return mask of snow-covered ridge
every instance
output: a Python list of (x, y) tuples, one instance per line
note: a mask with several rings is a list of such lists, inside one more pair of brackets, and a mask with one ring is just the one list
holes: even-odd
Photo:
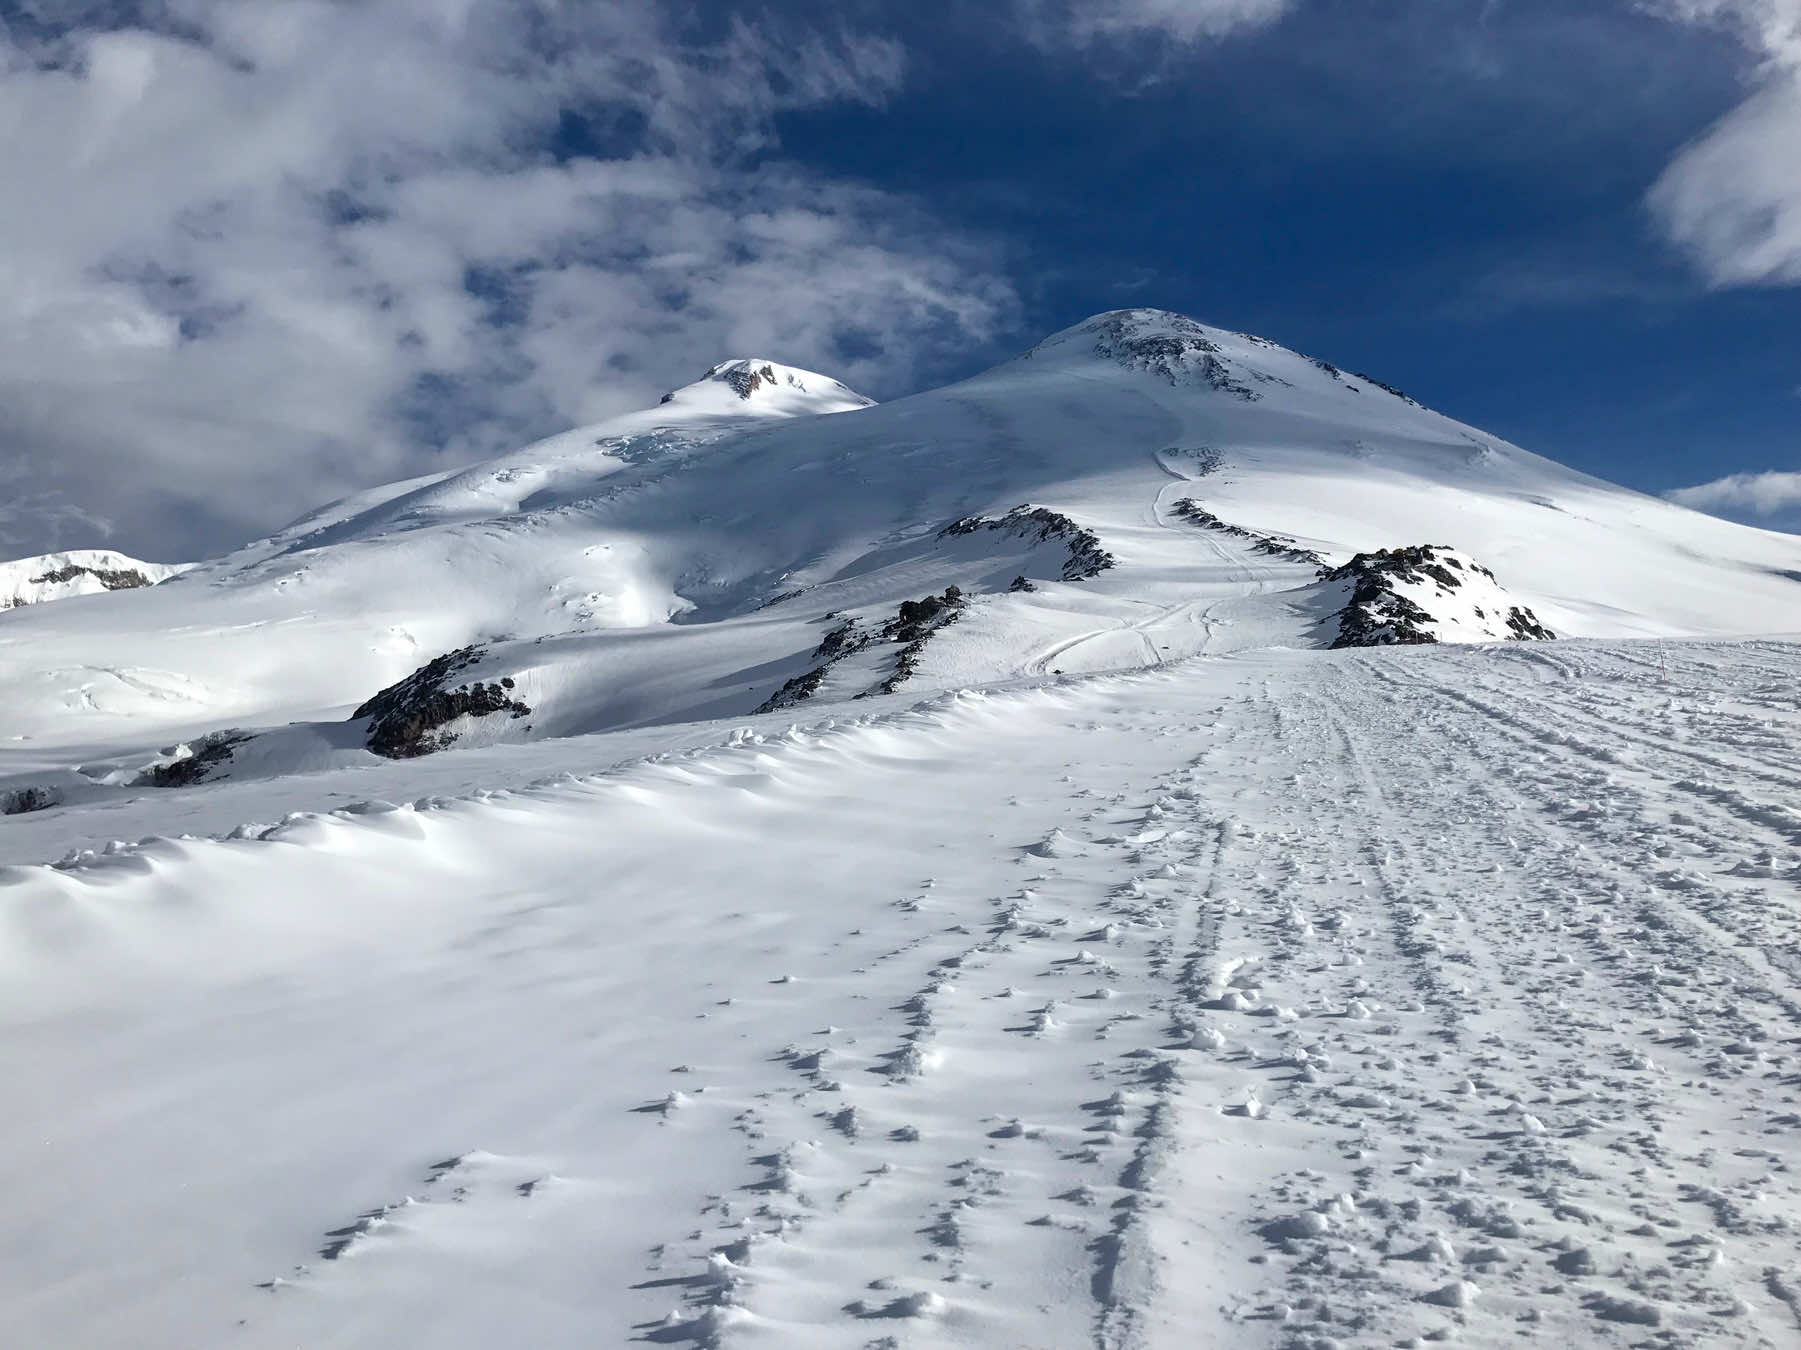
[(1424, 412), (1423, 406), (1397, 388), (1364, 375), (1354, 375), (1325, 360), (1295, 352), (1265, 338), (1206, 325), (1185, 315), (1157, 309), (1135, 308), (1103, 313), (1047, 338), (1025, 354), (1022, 360), (1065, 362), (1096, 358), (1180, 387), (1205, 387), (1249, 403), (1306, 385), (1342, 393), (1388, 395)]
[(794, 417), (853, 411), (874, 406), (874, 402), (833, 378), (760, 358), (738, 358), (714, 365), (701, 379), (663, 395), (659, 407), (699, 413)]
[(0, 562), (0, 611), (88, 594), (150, 587), (186, 570), (192, 565), (150, 563), (107, 550), (74, 550)]
[[(1330, 646), (1336, 633), (1319, 621), (1351, 601), (1319, 580), (1319, 568), (1434, 538), (1503, 579), (1507, 593), (1452, 600), (1395, 592), (1433, 617), (1419, 631), (1445, 641), (1507, 640), (1516, 608), (1563, 637), (1801, 632), (1801, 539), (1734, 526), (1582, 475), (1412, 402), (1392, 389), (1269, 341), (1159, 310), (1099, 314), (972, 380), (876, 406), (831, 378), (759, 358), (725, 361), (657, 406), (551, 437), (476, 465), (361, 493), (205, 567), (180, 586), (9, 615), (0, 638), (0, 695), (15, 740), (0, 746), (0, 790), (58, 794), (68, 810), (103, 793), (134, 792), (175, 747), (228, 731), (249, 735), (207, 768), (209, 783), (375, 761), (353, 711), (447, 655), (480, 649), (481, 665), (426, 693), (457, 716), (419, 744), (468, 749), (747, 714), (804, 697), (814, 707), (893, 688), (915, 691), (1135, 667), (1272, 646)], [(902, 607), (955, 591), (954, 621), (903, 634)], [(871, 640), (827, 663), (826, 639), (849, 619)]]

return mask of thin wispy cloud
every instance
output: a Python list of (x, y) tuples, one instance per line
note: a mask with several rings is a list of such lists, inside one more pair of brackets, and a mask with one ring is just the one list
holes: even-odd
[(1649, 205), (1668, 237), (1691, 255), (1710, 281), (1719, 286), (1801, 284), (1801, 53), (1801, 0), (1656, 0), (1653, 8), (1678, 21), (1721, 28), (1736, 34), (1756, 57), (1755, 88), (1744, 102), (1685, 149), (1669, 166), (1649, 194)]
[(1044, 43), (1071, 42), (1079, 46), (1148, 37), (1184, 44), (1199, 43), (1266, 26), (1279, 20), (1293, 8), (1293, 0), (1019, 0), (1020, 11), (1031, 33)]
[(1771, 520), (1801, 512), (1801, 472), (1773, 471), (1734, 474), (1709, 482), (1674, 490), (1665, 494), (1669, 500), (1694, 509), (1735, 518)]
[[(1411, 1), (1369, 16), (1310, 0), (1025, 0), (942, 20), (877, 7), (669, 5), (656, 0), (0, 0), (0, 556), (104, 542), (170, 558), (215, 551), (352, 490), (472, 461), (541, 434), (641, 405), (728, 355), (759, 355), (820, 368), (883, 397), (967, 370), (987, 352), (1121, 299), (1121, 279), (1158, 277), (1132, 299), (1213, 313), (1283, 307), (1317, 319), (1324, 294), (1357, 297), (1378, 268), (1408, 314), (1418, 293), (1462, 295), (1478, 322), (1553, 311), (1580, 316), (1708, 299), (1653, 241), (1602, 268), (1568, 238), (1571, 209), (1607, 259), (1660, 165), (1745, 81), (1743, 104), (1674, 159), (1649, 197), (1658, 222), (1716, 286), (1800, 282), (1801, 0), (1624, 0), (1571, 13), (1549, 4)], [(1427, 222), (1402, 258), (1367, 230), (1372, 200)], [(1615, 177), (1610, 218), (1566, 187)], [(1693, 42), (1700, 29), (1732, 34), (1745, 57), (1732, 69), (1728, 44)], [(1068, 161), (1072, 127), (1103, 130)], [(964, 124), (934, 120), (939, 90)]]

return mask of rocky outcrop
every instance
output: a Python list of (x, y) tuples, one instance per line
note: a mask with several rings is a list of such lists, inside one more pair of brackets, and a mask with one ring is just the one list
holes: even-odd
[(719, 377), (737, 392), (740, 398), (749, 399), (757, 389), (765, 384), (773, 385), (776, 381), (776, 375), (772, 366), (766, 363), (760, 367), (740, 366), (729, 367), (720, 372)]
[(457, 734), (445, 729), (460, 719), (504, 715), (516, 719), (530, 716), (532, 708), (513, 697), (514, 681), (508, 676), (493, 682), (452, 683), (458, 675), (477, 663), (484, 653), (479, 646), (467, 646), (434, 659), (399, 682), (382, 690), (356, 709), (351, 720), (369, 718), (365, 744), (370, 751), (385, 758), (402, 759), (430, 754), (454, 744)]
[(1428, 644), (1450, 641), (1519, 640), (1555, 640), (1555, 634), (1527, 607), (1513, 603), (1490, 570), (1447, 546), (1424, 545), (1359, 554), (1342, 567), (1321, 572), (1321, 583), (1349, 587), (1348, 601), (1326, 620), (1338, 624), (1331, 648)]
[(152, 587), (186, 570), (186, 566), (149, 563), (107, 550), (74, 550), (0, 562), (0, 611), (84, 595)]
[(1285, 536), (1261, 534), (1226, 522), (1190, 497), (1177, 502), (1171, 509), (1171, 515), (1193, 525), (1245, 541), (1252, 551), (1287, 561), (1319, 567), (1325, 566), (1325, 558), (1316, 552), (1299, 547), (1293, 539)]
[[(755, 713), (767, 713), (797, 706), (812, 697), (817, 691), (831, 667), (845, 657), (865, 647), (872, 639), (871, 635), (862, 631), (856, 619), (848, 617), (834, 626), (811, 655), (819, 664), (784, 683), (774, 694), (755, 709)], [(839, 617), (828, 614), (828, 620)]]
[(952, 585), (941, 594), (902, 602), (895, 614), (875, 630), (864, 627), (855, 617), (825, 616), (829, 619), (840, 619), (810, 656), (818, 664), (787, 681), (755, 710), (759, 714), (796, 707), (816, 694), (831, 669), (845, 660), (878, 644), (899, 644), (889, 675), (854, 696), (859, 699), (896, 692), (913, 674), (930, 639), (960, 618), (967, 601), (960, 588)]
[(55, 788), (31, 785), (0, 792), (0, 816), (25, 814), (51, 808), (61, 804), (62, 796)]
[(173, 758), (144, 770), (134, 781), (133, 785), (160, 788), (178, 788), (192, 786), (212, 778), (230, 762), (236, 749), (254, 738), (250, 733), (236, 730), (225, 730), (206, 734), (189, 745), (180, 748)]
[(136, 569), (107, 569), (68, 564), (28, 579), (33, 584), (63, 584), (84, 576), (93, 577), (103, 589), (110, 591), (147, 587), (154, 584), (145, 573)]
[(1202, 384), (1245, 401), (1255, 401), (1259, 395), (1220, 358), (1218, 345), (1208, 338), (1202, 325), (1181, 316), (1158, 313), (1153, 321), (1131, 310), (1103, 316), (1088, 327), (1095, 335), (1095, 353), (1132, 369), (1159, 377), (1177, 386)]
[(893, 671), (877, 685), (857, 696), (861, 698), (894, 692), (916, 672), (918, 662), (931, 638), (960, 618), (966, 601), (958, 587), (951, 586), (938, 596), (929, 596), (921, 600), (902, 602), (896, 617), (888, 622), (880, 632), (881, 640), (902, 643)]
[(1394, 386), (1383, 382), (1361, 373), (1355, 373), (1355, 377), (1369, 385), (1403, 401), (1411, 407), (1423, 409), (1424, 405)]
[(740, 402), (749, 403), (762, 391), (784, 391), (790, 395), (814, 395), (833, 407), (819, 407), (817, 411), (842, 410), (872, 406), (873, 401), (828, 377), (758, 358), (737, 358), (714, 365), (695, 383), (665, 394), (659, 402), (663, 405), (677, 403), (714, 384), (725, 385)]
[(1066, 545), (1070, 556), (1059, 573), (1062, 581), (1075, 582), (1093, 577), (1116, 566), (1117, 561), (1102, 545), (1099, 537), (1066, 516), (1045, 508), (1021, 504), (1001, 516), (968, 516), (953, 522), (940, 531), (940, 538), (964, 536), (981, 531), (992, 531), (1011, 535), (1035, 544), (1059, 541)]

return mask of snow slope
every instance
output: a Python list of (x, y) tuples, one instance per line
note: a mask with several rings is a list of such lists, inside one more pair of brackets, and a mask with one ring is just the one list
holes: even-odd
[[(966, 599), (957, 620), (918, 648), (883, 639), (821, 676), (814, 697), (849, 699), (903, 682), (918, 690), (1053, 672), (1108, 669), (1267, 645), (1325, 645), (1313, 558), (1337, 566), (1361, 551), (1444, 543), (1492, 572), (1508, 596), (1562, 636), (1725, 634), (1801, 629), (1801, 541), (1716, 520), (1588, 478), (1422, 408), (1387, 387), (1273, 345), (1156, 310), (1104, 314), (973, 380), (878, 407), (829, 379), (760, 360), (728, 361), (647, 412), (561, 435), (470, 469), (400, 484), (333, 505), (168, 587), (86, 602), (80, 611), (11, 613), (0, 626), (0, 689), (14, 718), (0, 785), (43, 782), (74, 801), (94, 786), (128, 784), (209, 732), (281, 728), (229, 772), (291, 772), (350, 762), (365, 753), (343, 720), (377, 692), (441, 655), (475, 644), (482, 654), (471, 678), (510, 679), (532, 717), (476, 719), (455, 731), (458, 745), (551, 737), (749, 713), (818, 669), (823, 638), (849, 618), (866, 634), (891, 625), (901, 604), (957, 587)], [(1069, 575), (1072, 539), (1090, 538), (1111, 566), (1085, 578)], [(1006, 526), (1022, 503), (1069, 524), (1055, 537)], [(1443, 624), (1446, 636), (1491, 636), (1481, 625)], [(976, 516), (993, 526), (947, 535), (947, 526)]]
[(78, 550), (0, 562), (0, 611), (72, 597), (153, 586), (188, 569), (187, 565), (147, 563), (115, 552), (100, 550)]
[[(578, 740), (385, 766), (401, 776), (480, 762), (498, 791), (346, 805), (205, 839), (154, 837), (54, 868), (0, 868), (0, 1183), (5, 1189), (0, 1342), (25, 1345), (994, 1347), (1399, 1345), (1788, 1346), (1796, 1334), (1800, 831), (1794, 643), (1580, 643), (1247, 653), (1132, 673), (883, 702), (861, 718), (716, 724), (713, 745), (531, 784), (518, 776)], [(112, 809), (122, 831), (151, 830), (178, 793)], [(355, 790), (348, 768), (311, 786)]]
[[(1724, 523), (1583, 476), (1422, 408), (1388, 387), (1257, 339), (1141, 309), (1097, 316), (974, 380), (879, 407), (823, 377), (760, 359), (726, 362), (645, 412), (330, 505), (175, 582), (0, 613), (0, 923), (0, 1344), (106, 1347), (272, 1346), (1131, 1347), (1790, 1345), (1801, 1327), (1801, 1103), (1801, 745), (1800, 632), (1801, 540)], [(1344, 639), (1441, 644), (1328, 651)]]

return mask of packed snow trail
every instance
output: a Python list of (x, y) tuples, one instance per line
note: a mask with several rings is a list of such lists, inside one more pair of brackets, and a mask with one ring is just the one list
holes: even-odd
[(1042, 687), (938, 696), (910, 710), (751, 735), (582, 779), (306, 817), (223, 841), (153, 839), (66, 867), (0, 870), (0, 1064), (14, 1097), (0, 1124), (0, 1183), (7, 1188), (0, 1341), (73, 1346), (627, 1344), (816, 1347), (1314, 1347), (1419, 1343), (1794, 1346), (1801, 1334), (1801, 1200), (1791, 1168), (1801, 1136), (1801, 755), (1792, 643), (1248, 654)]

